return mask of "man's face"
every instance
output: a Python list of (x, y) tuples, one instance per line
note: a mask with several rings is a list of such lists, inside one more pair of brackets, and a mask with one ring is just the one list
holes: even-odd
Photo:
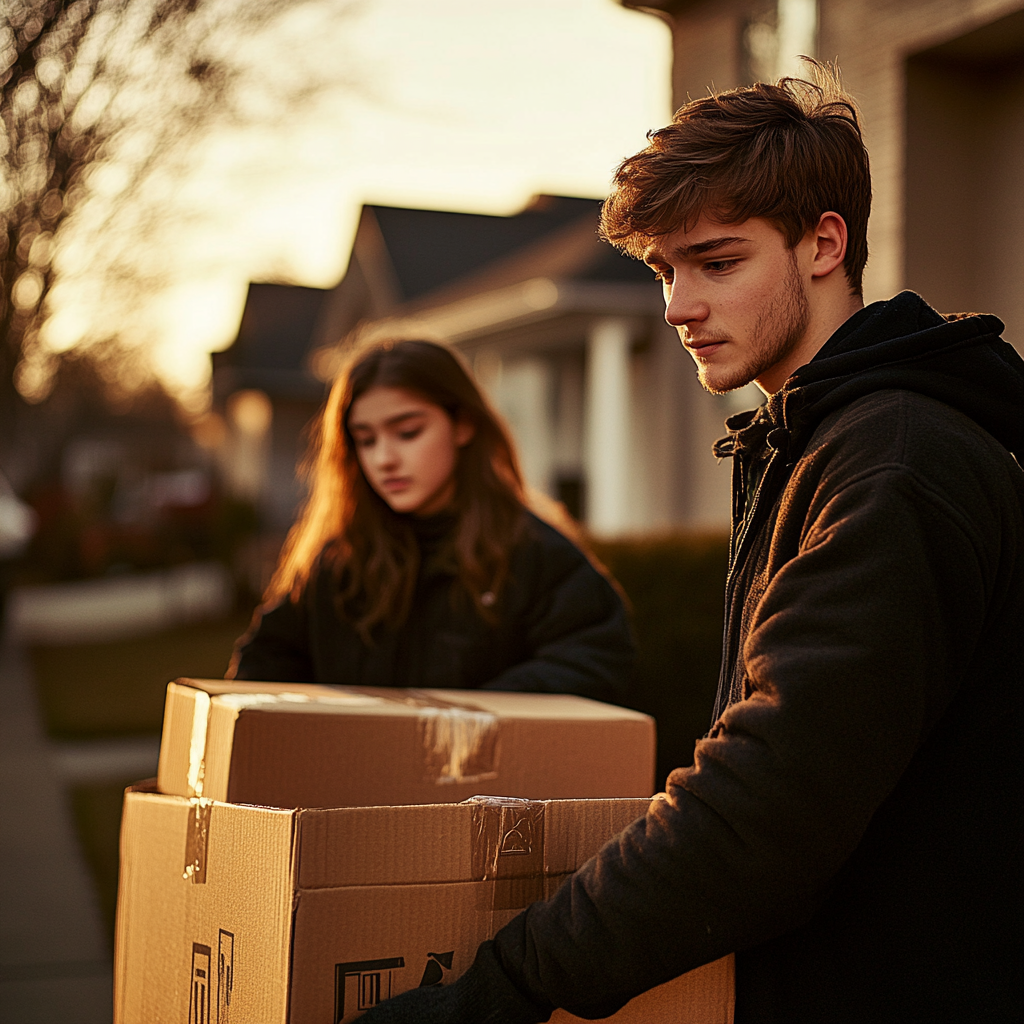
[(675, 327), (685, 348), (695, 361), (701, 386), (712, 393), (725, 393), (755, 381), (767, 395), (777, 391), (802, 361), (797, 356), (810, 322), (810, 308), (798, 265), (803, 244), (788, 250), (783, 234), (763, 218), (753, 218), (738, 224), (722, 224), (703, 216), (690, 230), (679, 229), (654, 241), (644, 258), (663, 283), (667, 322)]

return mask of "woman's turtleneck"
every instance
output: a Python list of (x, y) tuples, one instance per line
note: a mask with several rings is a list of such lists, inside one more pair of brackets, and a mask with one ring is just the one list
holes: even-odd
[(405, 517), (416, 539), (420, 552), (422, 570), (429, 572), (436, 569), (453, 570), (450, 548), (450, 542), (458, 521), (458, 515), (448, 509), (430, 516), (421, 516), (409, 515)]

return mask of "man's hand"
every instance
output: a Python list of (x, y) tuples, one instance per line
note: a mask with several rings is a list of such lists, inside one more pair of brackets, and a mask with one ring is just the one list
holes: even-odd
[(549, 1020), (553, 1007), (540, 1007), (529, 1000), (515, 987), (502, 968), (495, 954), (493, 943), (489, 941), (482, 944), (470, 969), (451, 985), (415, 989), (402, 994), (371, 1009), (359, 1019), (359, 1024), (540, 1024)]
[(421, 1024), (440, 1024), (464, 1020), (461, 1016), (456, 1016), (459, 1000), (455, 988), (458, 982), (450, 986), (419, 988), (408, 991), (372, 1008), (359, 1018), (359, 1024), (401, 1024), (405, 1022), (417, 1022)]

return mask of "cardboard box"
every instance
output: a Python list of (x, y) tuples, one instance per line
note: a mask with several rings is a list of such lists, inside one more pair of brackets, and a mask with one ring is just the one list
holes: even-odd
[[(478, 946), (530, 902), (546, 896), (614, 834), (645, 812), (648, 800), (517, 801), (489, 798), (462, 804), (291, 810), (221, 803), (163, 795), (137, 787), (127, 791), (123, 816), (115, 975), (115, 1024), (347, 1024), (372, 1004), (413, 987), (456, 979), (470, 964)], [(621, 1024), (730, 1024), (732, 1017), (733, 965), (728, 957), (642, 995), (610, 1019)], [(564, 1023), (578, 1018), (559, 1010), (552, 1019)]]
[(453, 690), (410, 690), (182, 679), (168, 686), (158, 773), (158, 789), (165, 794), (283, 807), (326, 807), (425, 804), (461, 801), (483, 791), (531, 799), (603, 797), (649, 797), (654, 791), (655, 732), (653, 719), (641, 713), (570, 695)]

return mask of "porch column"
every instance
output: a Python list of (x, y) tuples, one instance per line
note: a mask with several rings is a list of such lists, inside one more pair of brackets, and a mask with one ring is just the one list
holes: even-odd
[(625, 532), (629, 522), (630, 389), (630, 321), (620, 318), (604, 318), (594, 322), (588, 335), (586, 370), (586, 517), (589, 528), (597, 535), (613, 535)]

